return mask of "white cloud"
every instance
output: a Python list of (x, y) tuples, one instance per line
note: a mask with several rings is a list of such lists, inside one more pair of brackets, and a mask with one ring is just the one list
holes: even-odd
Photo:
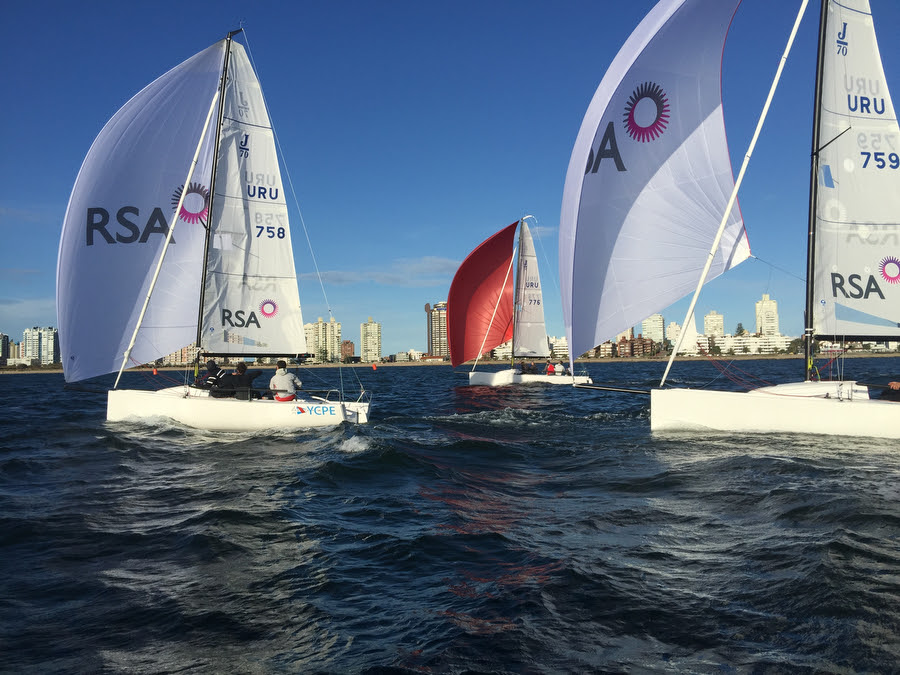
[[(375, 283), (382, 286), (423, 287), (448, 286), (461, 261), (431, 256), (412, 259), (397, 259), (384, 266), (372, 267), (353, 270), (327, 270), (322, 272), (323, 282), (328, 285), (349, 285), (369, 283)], [(317, 278), (311, 273), (304, 273), (300, 278), (306, 280)]]

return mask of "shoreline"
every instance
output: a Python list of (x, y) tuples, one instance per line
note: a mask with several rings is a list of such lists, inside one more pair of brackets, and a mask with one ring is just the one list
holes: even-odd
[[(337, 364), (306, 364), (292, 367), (308, 369), (345, 367), (350, 368), (373, 368), (412, 367), (451, 366), (450, 361), (436, 360), (420, 361)], [(639, 362), (652, 363), (665, 363), (668, 359), (664, 357), (606, 357), (598, 358), (576, 359), (575, 364), (619, 364)], [(721, 356), (707, 360), (724, 361), (734, 361), (804, 359), (803, 355), (789, 354), (751, 355), (743, 354), (730, 356)], [(63, 373), (62, 368), (0, 367), (0, 375), (23, 375), (45, 373)], [(858, 352), (844, 354), (843, 358), (879, 358), (900, 357), (900, 352)], [(707, 358), (700, 356), (677, 356), (675, 362), (694, 361)], [(162, 366), (155, 368), (159, 371), (184, 371), (186, 366)], [(127, 372), (149, 372), (153, 370), (152, 365), (129, 368)], [(480, 361), (481, 365), (506, 365), (507, 361)], [(275, 369), (273, 364), (262, 364), (258, 367), (264, 370)], [(473, 362), (469, 361), (458, 367), (471, 366)], [(817, 355), (816, 359), (826, 359), (827, 355)], [(534, 360), (544, 362), (543, 358)]]

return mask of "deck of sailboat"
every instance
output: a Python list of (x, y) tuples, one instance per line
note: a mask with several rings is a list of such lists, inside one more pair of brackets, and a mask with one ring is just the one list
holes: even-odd
[(694, 389), (654, 389), (651, 393), (651, 431), (656, 432), (681, 431), (709, 431), (751, 433), (788, 433), (821, 434), (858, 437), (900, 438), (900, 405), (895, 402), (870, 398), (866, 387), (851, 381), (799, 382), (756, 389), (748, 392), (734, 392)]
[(213, 398), (206, 395), (191, 395), (190, 387), (178, 386), (155, 391), (141, 390), (113, 390), (108, 392), (107, 421), (145, 420), (153, 418), (168, 418), (190, 427), (214, 431), (242, 431), (275, 430), (334, 427), (344, 422), (367, 423), (370, 401), (366, 395), (355, 401), (342, 401), (332, 396), (306, 396), (290, 403), (264, 399), (239, 400), (232, 398)]
[(506, 369), (494, 372), (488, 371), (471, 371), (468, 375), (468, 384), (474, 386), (498, 386), (544, 384), (551, 385), (589, 384), (593, 382), (588, 375), (576, 375), (523, 373), (517, 369)]

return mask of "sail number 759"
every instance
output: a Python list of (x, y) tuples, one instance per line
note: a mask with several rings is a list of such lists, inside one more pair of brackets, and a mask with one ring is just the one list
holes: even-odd
[(863, 151), (859, 154), (865, 158), (862, 168), (866, 168), (871, 160), (877, 169), (883, 169), (888, 166), (892, 169), (896, 169), (900, 168), (900, 155), (897, 153), (871, 152)]

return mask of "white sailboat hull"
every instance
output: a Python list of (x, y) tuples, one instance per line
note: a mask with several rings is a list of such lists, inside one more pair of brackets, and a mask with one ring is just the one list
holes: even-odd
[(107, 421), (142, 420), (165, 417), (190, 427), (214, 431), (241, 431), (274, 430), (333, 427), (345, 422), (367, 424), (370, 400), (344, 402), (317, 397), (312, 397), (290, 402), (281, 402), (263, 399), (245, 400), (209, 397), (206, 391), (180, 386), (155, 391), (135, 390), (114, 390), (108, 392)]
[(707, 431), (769, 433), (795, 433), (887, 438), (900, 438), (900, 403), (869, 398), (868, 389), (851, 381), (837, 382), (801, 382), (760, 388), (749, 392), (732, 392), (686, 389), (659, 389), (651, 391), (651, 428), (653, 432), (676, 431)]
[(468, 384), (474, 386), (503, 386), (521, 384), (546, 384), (559, 385), (592, 384), (590, 376), (583, 375), (573, 376), (569, 375), (543, 374), (524, 374), (517, 370), (508, 369), (496, 372), (480, 371), (472, 371), (468, 373), (469, 380)]

